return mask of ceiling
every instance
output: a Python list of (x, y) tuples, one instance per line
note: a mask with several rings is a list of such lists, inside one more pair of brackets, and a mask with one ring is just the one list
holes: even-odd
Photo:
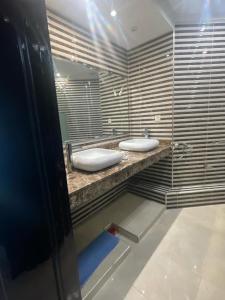
[(89, 80), (98, 79), (98, 72), (95, 70), (91, 69), (88, 67), (78, 63), (72, 62), (66, 60), (60, 59), (54, 57), (53, 60), (55, 76), (61, 78), (68, 78), (72, 80)]
[[(126, 49), (130, 49), (168, 32), (173, 30), (161, 12), (159, 7), (155, 4), (153, 0), (46, 0), (47, 7), (58, 15), (83, 27), (92, 32), (93, 35), (97, 33), (99, 35), (104, 39), (107, 39)], [(111, 10), (116, 10), (117, 14), (114, 18), (110, 14)]]
[(182, 24), (215, 22), (224, 21), (225, 19), (225, 0), (155, 0), (167, 16), (170, 21), (174, 24)]

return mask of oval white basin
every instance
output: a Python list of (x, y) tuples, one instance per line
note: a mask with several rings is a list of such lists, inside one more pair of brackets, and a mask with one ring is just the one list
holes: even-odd
[(145, 138), (134, 138), (136, 139), (132, 139), (120, 142), (119, 144), (119, 148), (123, 150), (130, 151), (145, 152), (151, 150), (155, 148), (159, 145), (159, 141), (158, 140), (153, 138), (149, 139)]
[(97, 148), (91, 148), (93, 149), (89, 149), (75, 153), (73, 153), (71, 158), (74, 167), (83, 170), (92, 172), (101, 170), (116, 164), (120, 162), (122, 159), (122, 155), (119, 151), (107, 149)]

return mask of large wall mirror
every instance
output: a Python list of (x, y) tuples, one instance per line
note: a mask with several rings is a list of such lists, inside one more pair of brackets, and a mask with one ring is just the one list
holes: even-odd
[(127, 78), (112, 72), (94, 68), (92, 66), (54, 57), (53, 61), (54, 63), (56, 88), (61, 127), (62, 137), (64, 142), (68, 140), (78, 143), (82, 143), (89, 142), (93, 140), (99, 140), (122, 135), (129, 133), (128, 98), (128, 87)]

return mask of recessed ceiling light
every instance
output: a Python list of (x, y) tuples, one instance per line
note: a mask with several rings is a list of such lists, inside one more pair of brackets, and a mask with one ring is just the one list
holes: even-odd
[(59, 77), (61, 76), (60, 73), (56, 73), (56, 76)]
[(112, 10), (110, 13), (111, 16), (114, 17), (118, 14), (117, 13), (116, 10)]

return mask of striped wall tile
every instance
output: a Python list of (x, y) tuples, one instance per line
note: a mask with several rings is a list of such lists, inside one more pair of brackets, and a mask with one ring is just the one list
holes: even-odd
[(69, 139), (78, 141), (82, 139), (88, 138), (92, 138), (96, 136), (102, 135), (103, 131), (102, 124), (102, 119), (100, 98), (99, 87), (99, 80), (90, 80), (86, 81), (82, 80), (69, 80), (61, 78), (56, 78), (56, 87), (58, 106), (59, 112), (66, 114), (66, 119)]
[(171, 187), (172, 185), (172, 156), (167, 157), (161, 160), (157, 163), (148, 168), (136, 175), (136, 178), (140, 180), (151, 182), (151, 183), (156, 184), (163, 185), (167, 187)]
[(105, 134), (111, 134), (114, 127), (119, 134), (124, 133), (129, 133), (129, 113), (128, 115), (129, 107), (129, 100), (128, 95), (129, 97), (127, 77), (123, 77), (113, 74), (108, 74), (100, 73), (99, 80), (100, 91), (101, 103), (102, 116), (103, 132)]
[(213, 186), (207, 185), (203, 185), (201, 186), (194, 186), (186, 187), (179, 189), (174, 189), (170, 191), (169, 190), (167, 194), (167, 198), (166, 202), (167, 208), (181, 207), (185, 207), (205, 205), (220, 204), (225, 202), (225, 188), (223, 184), (222, 186), (216, 185), (211, 185)]
[(112, 43), (107, 40), (102, 40), (93, 36), (87, 31), (63, 19), (56, 15), (52, 12), (48, 11), (48, 24), (50, 37), (51, 47), (52, 54), (57, 57), (86, 64), (93, 67), (104, 70), (114, 72), (123, 76), (127, 76), (127, 55), (126, 50)]
[[(130, 129), (132, 136), (143, 136), (144, 128), (149, 128), (150, 136), (159, 138), (172, 139), (173, 92), (173, 33), (169, 33), (156, 39), (128, 51), (128, 57), (129, 95), (129, 109)], [(139, 184), (135, 188), (129, 185), (130, 192), (138, 191), (140, 196), (143, 191), (143, 196), (147, 195), (153, 200), (161, 199), (165, 204), (165, 194), (161, 193), (163, 186), (168, 190), (172, 183), (172, 156), (157, 163), (138, 174), (135, 179)]]
[(129, 107), (130, 127), (132, 135), (143, 135), (144, 128), (149, 128), (151, 135), (161, 138), (171, 138), (172, 134), (172, 109), (173, 87), (173, 36), (171, 32), (165, 35), (131, 50), (128, 53), (128, 70), (129, 78), (130, 98)]
[(124, 193), (126, 192), (127, 188), (127, 181), (125, 181), (102, 195), (99, 197), (95, 199), (90, 202), (86, 203), (75, 208), (71, 211), (72, 221), (74, 227), (83, 222), (92, 215), (96, 213), (115, 200)]
[(129, 192), (130, 192), (143, 197), (152, 201), (155, 201), (164, 204), (166, 204), (166, 198), (167, 192), (171, 189), (167, 186), (158, 184), (159, 183), (154, 183), (149, 181), (142, 178), (141, 177), (138, 181), (138, 178), (133, 178), (133, 179), (129, 181), (128, 188)]
[[(48, 11), (48, 22), (50, 37), (52, 52), (54, 56), (76, 62), (86, 64), (95, 68), (100, 71), (99, 82), (100, 86), (101, 112), (99, 111), (99, 107), (96, 100), (97, 96), (95, 90), (95, 101), (93, 105), (93, 113), (89, 112), (89, 116), (85, 114), (85, 108), (88, 113), (88, 104), (81, 102), (81, 95), (75, 94), (69, 87), (66, 92), (68, 92), (67, 99), (64, 106), (62, 99), (65, 99), (65, 92), (62, 93), (57, 90), (60, 104), (60, 110), (66, 111), (68, 118), (70, 139), (78, 139), (81, 133), (84, 138), (92, 137), (96, 135), (105, 134), (111, 134), (112, 128), (116, 128), (119, 133), (129, 131), (128, 104), (127, 65), (128, 67), (127, 51), (119, 46), (112, 44), (107, 41), (103, 41), (99, 38), (95, 39), (85, 30), (59, 17), (52, 12)], [(120, 88), (123, 88), (122, 95), (118, 95)], [(117, 92), (117, 97), (114, 96), (113, 89)], [(77, 127), (79, 130), (79, 135), (76, 134)], [(76, 96), (78, 100), (72, 99)], [(78, 103), (83, 104), (78, 107)], [(108, 72), (100, 72), (103, 70)]]

